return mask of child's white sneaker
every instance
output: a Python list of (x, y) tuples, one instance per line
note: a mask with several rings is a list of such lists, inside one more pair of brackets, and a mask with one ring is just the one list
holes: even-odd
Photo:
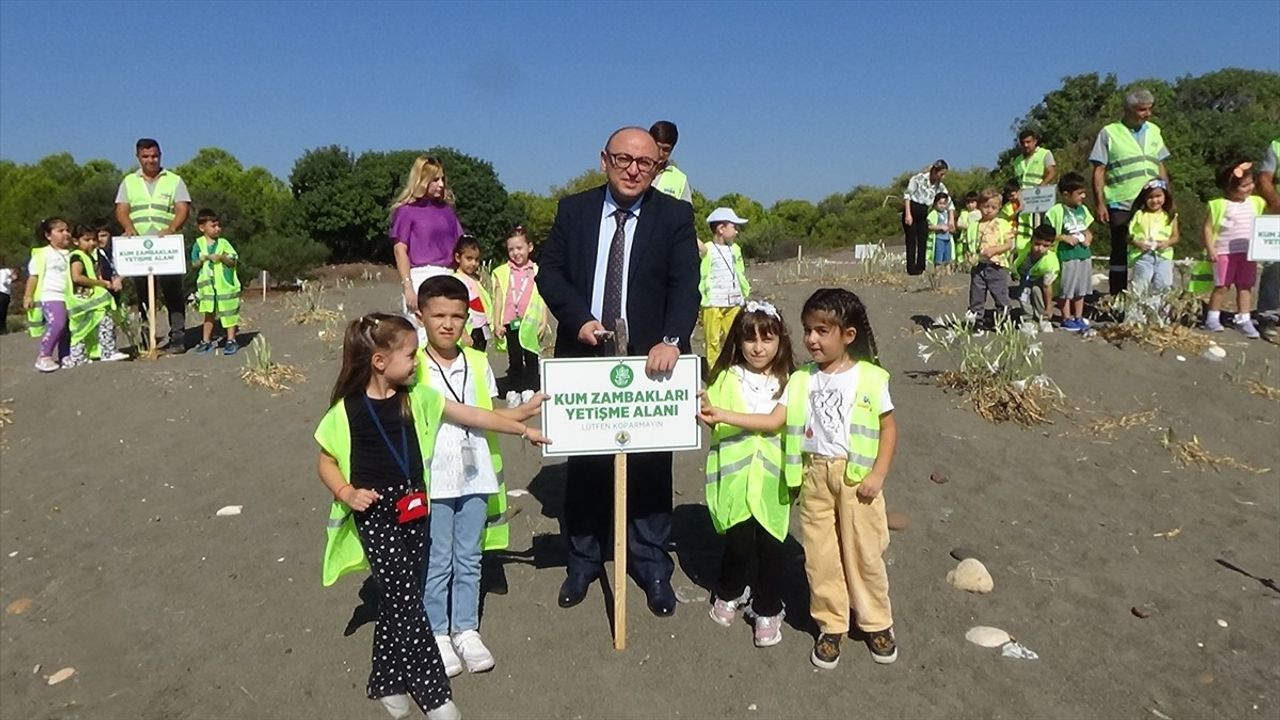
[(34, 364), (34, 368), (38, 371), (44, 373), (50, 373), (59, 370), (61, 366), (57, 361), (49, 357), (40, 357)]
[(410, 697), (406, 694), (397, 694), (380, 698), (380, 702), (390, 715), (397, 720), (402, 720), (409, 717), (411, 712)]
[(731, 627), (736, 619), (738, 610), (748, 605), (750, 596), (750, 587), (746, 586), (740, 598), (729, 600), (715, 599), (709, 611), (709, 617), (718, 624), (725, 627)]
[(505, 400), (507, 408), (514, 408), (519, 406), (521, 395), (516, 391), (513, 390), (506, 393)]
[(435, 640), (437, 645), (442, 659), (447, 676), (451, 678), (460, 675), (463, 670), (463, 664), (454, 649), (453, 643), (448, 635), (436, 635)]
[(784, 614), (780, 613), (773, 616), (755, 616), (753, 636), (755, 646), (761, 648), (774, 646), (780, 643), (782, 639), (781, 626)]
[(461, 720), (462, 717), (455, 703), (451, 699), (440, 706), (426, 712), (426, 717), (430, 720)]
[(479, 633), (475, 630), (465, 630), (454, 636), (453, 642), (467, 668), (468, 672), (473, 673), (487, 672), (495, 667), (495, 661), (491, 653), (482, 641)]
[(1046, 320), (1041, 320), (1039, 324), (1039, 328), (1040, 332), (1045, 333), (1053, 333), (1053, 327), (1050, 321)]
[(129, 359), (129, 355), (122, 352), (117, 351), (109, 356), (102, 359), (105, 362), (116, 362), (125, 360)]
[(535, 394), (535, 391), (531, 389), (525, 389), (521, 394), (521, 399), (522, 403), (529, 403), (533, 398)]

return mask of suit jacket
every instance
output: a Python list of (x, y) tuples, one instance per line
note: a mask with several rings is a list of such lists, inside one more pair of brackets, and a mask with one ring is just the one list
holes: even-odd
[[(645, 355), (665, 337), (679, 337), (681, 353), (691, 353), (690, 338), (699, 308), (699, 262), (691, 205), (652, 189), (645, 194), (634, 234), (627, 277), (628, 355)], [(559, 324), (555, 346), (556, 357), (593, 356), (598, 349), (578, 342), (577, 334), (582, 325), (595, 318), (591, 312), (592, 290), (597, 273), (604, 273), (607, 268), (596, 266), (601, 216), (604, 207), (605, 185), (560, 200), (552, 229), (539, 256), (538, 290)]]

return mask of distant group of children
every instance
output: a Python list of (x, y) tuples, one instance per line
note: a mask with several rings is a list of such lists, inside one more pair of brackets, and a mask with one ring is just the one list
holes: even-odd
[[(1025, 319), (1043, 331), (1052, 331), (1050, 320), (1055, 302), (1061, 316), (1060, 328), (1072, 332), (1086, 331), (1091, 324), (1084, 314), (1086, 297), (1093, 293), (1091, 257), (1093, 215), (1086, 206), (1086, 180), (1079, 173), (1066, 173), (1058, 184), (1060, 199), (1033, 228), (1032, 215), (1019, 213), (1021, 189), (1015, 179), (1008, 182), (999, 193), (993, 187), (963, 197), (964, 209), (954, 210), (946, 193), (938, 193), (928, 217), (930, 234), (926, 256), (937, 267), (957, 261), (969, 266), (970, 286), (967, 316), (981, 327), (987, 296), (993, 301), (998, 315), (1007, 313), (1011, 297), (1020, 301)], [(1254, 218), (1265, 212), (1265, 200), (1253, 194), (1252, 162), (1238, 162), (1218, 170), (1217, 183), (1225, 196), (1210, 201), (1202, 235), (1206, 262), (1212, 266), (1212, 279), (1204, 328), (1212, 332), (1224, 330), (1219, 314), (1228, 289), (1236, 287), (1235, 327), (1249, 339), (1261, 337), (1250, 315), (1258, 265), (1246, 258)], [(1167, 181), (1158, 178), (1147, 182), (1133, 203), (1128, 258), (1131, 276), (1131, 293), (1161, 312), (1164, 297), (1174, 289), (1174, 247), (1180, 239), (1174, 199)]]
[[(73, 227), (61, 217), (50, 217), (38, 224), (37, 235), (46, 244), (32, 248), (22, 300), (30, 336), (40, 338), (34, 369), (44, 373), (81, 366), (95, 361), (114, 362), (130, 357), (117, 349), (117, 328), (123, 319), (122, 278), (116, 273), (111, 250), (112, 231), (109, 226), (80, 224)], [(213, 351), (213, 324), (218, 321), (228, 332), (224, 355), (236, 354), (235, 334), (239, 319), (241, 285), (234, 268), (238, 257), (234, 248), (222, 235), (217, 213), (207, 209), (200, 212), (196, 223), (202, 234), (191, 246), (190, 260), (197, 273), (195, 298), (199, 311), (204, 314), (201, 343), (195, 347), (198, 354)], [(4, 277), (6, 298), (15, 273), (6, 268)]]

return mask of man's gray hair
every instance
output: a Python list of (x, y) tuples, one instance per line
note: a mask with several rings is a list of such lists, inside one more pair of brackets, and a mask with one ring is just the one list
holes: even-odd
[(1141, 106), (1154, 104), (1154, 97), (1151, 92), (1143, 88), (1138, 88), (1129, 92), (1126, 96), (1124, 102), (1125, 109), (1133, 109)]

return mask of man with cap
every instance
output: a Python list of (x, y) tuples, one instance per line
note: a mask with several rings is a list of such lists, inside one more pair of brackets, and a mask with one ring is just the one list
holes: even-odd
[(676, 124), (662, 119), (651, 126), (649, 132), (658, 147), (661, 171), (654, 180), (653, 187), (658, 190), (671, 196), (692, 204), (692, 190), (687, 175), (678, 168), (670, 161), (670, 157), (678, 141), (678, 130)]
[[(607, 184), (559, 200), (554, 223), (543, 246), (536, 285), (558, 325), (555, 348), (556, 358), (600, 355), (617, 320), (627, 321), (627, 355), (647, 355), (646, 371), (655, 377), (672, 371), (680, 354), (690, 352), (690, 337), (698, 312), (697, 251), (692, 206), (656, 191), (651, 184), (660, 168), (659, 149), (650, 134), (640, 127), (625, 127), (612, 133), (599, 157)], [(642, 479), (627, 486), (627, 547), (629, 572), (646, 594), (649, 610), (660, 617), (673, 615), (677, 601), (670, 580), (675, 566), (666, 549), (672, 522), (672, 456), (670, 452), (627, 454), (629, 476)], [(602, 570), (602, 543), (608, 537), (612, 510), (612, 457), (605, 455), (570, 457), (567, 462), (563, 527), (569, 541), (568, 571), (557, 600), (563, 609), (578, 605)]]
[(702, 256), (700, 270), (701, 316), (706, 344), (705, 361), (709, 367), (714, 366), (731, 325), (750, 293), (750, 285), (746, 275), (740, 246), (735, 242), (741, 225), (749, 222), (727, 207), (718, 207), (710, 213), (707, 220), (712, 233), (712, 243), (700, 246)]

